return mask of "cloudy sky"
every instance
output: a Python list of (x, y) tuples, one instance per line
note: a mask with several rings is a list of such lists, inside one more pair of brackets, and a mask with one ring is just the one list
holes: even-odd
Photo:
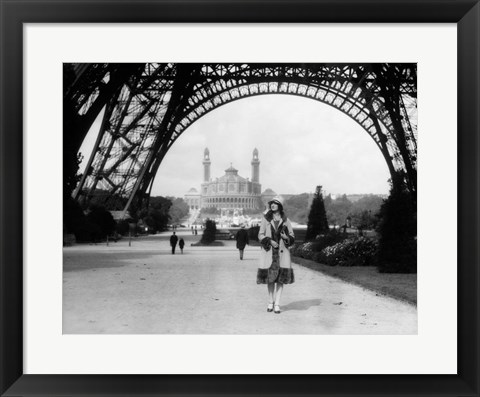
[[(260, 181), (263, 190), (270, 188), (280, 194), (297, 194), (314, 191), (316, 185), (322, 185), (324, 192), (336, 194), (373, 193), (388, 194), (388, 169), (382, 155), (372, 139), (359, 125), (346, 115), (329, 106), (313, 100), (289, 95), (266, 95), (236, 101), (218, 108), (199, 119), (184, 131), (167, 154), (155, 178), (152, 195), (183, 197), (192, 186), (199, 190), (203, 175), (203, 152), (206, 147), (210, 149), (211, 169), (211, 178), (223, 176), (231, 162), (241, 176), (251, 178), (251, 163), (253, 149), (258, 148), (260, 164)], [(92, 140), (89, 136), (81, 150), (86, 155)]]

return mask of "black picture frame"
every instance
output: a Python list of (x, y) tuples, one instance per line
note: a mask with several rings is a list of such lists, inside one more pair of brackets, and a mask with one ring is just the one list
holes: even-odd
[[(0, 0), (1, 31), (0, 118), (1, 123), (0, 146), (0, 223), (1, 287), (0, 392), (2, 396), (106, 395), (197, 395), (336, 395), (341, 396), (376, 395), (406, 395), (479, 396), (479, 252), (477, 248), (479, 224), (479, 137), (480, 9), (479, 0), (337, 0), (333, 2), (329, 0), (197, 0), (143, 0), (139, 1), (105, 0), (24, 1)], [(27, 375), (23, 373), (23, 151), (23, 56), (23, 23), (77, 23), (81, 22), (97, 23), (200, 22), (225, 22), (312, 23), (317, 22), (456, 23), (458, 31), (458, 329), (458, 375), (291, 375), (286, 376), (232, 375)], [(446, 187), (439, 185), (439, 194)]]

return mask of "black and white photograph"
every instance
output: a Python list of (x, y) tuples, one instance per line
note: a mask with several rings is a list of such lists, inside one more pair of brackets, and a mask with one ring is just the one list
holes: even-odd
[(280, 334), (349, 335), (416, 335), (417, 329), (417, 65), (413, 63), (198, 63), (63, 63), (63, 334), (213, 334), (258, 335)]
[[(0, 392), (1, 396), (60, 395), (296, 395), (300, 396), (419, 395), (478, 395), (478, 347), (479, 131), (479, 52), (480, 0), (410, 2), (405, 0), (365, 1), (168, 1), (90, 0), (18, 2), (0, 0), (2, 35), (0, 58), (0, 165), (1, 285)], [(265, 351), (276, 345), (280, 350), (278, 359), (265, 359)]]

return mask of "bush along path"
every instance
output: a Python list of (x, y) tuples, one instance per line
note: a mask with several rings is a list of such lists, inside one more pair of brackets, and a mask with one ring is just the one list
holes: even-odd
[[(364, 237), (342, 238), (341, 234), (331, 236), (323, 236), (312, 242), (296, 244), (290, 249), (295, 263), (330, 276), (336, 277), (345, 281), (387, 296), (416, 305), (417, 301), (417, 275), (413, 273), (381, 273), (375, 265), (378, 246), (377, 240)], [(331, 245), (326, 245), (336, 241)]]

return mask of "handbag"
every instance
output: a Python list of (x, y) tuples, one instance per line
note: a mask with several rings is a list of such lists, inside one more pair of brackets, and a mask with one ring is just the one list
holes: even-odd
[(271, 249), (267, 251), (265, 249), (261, 248), (261, 252), (260, 256), (259, 265), (258, 267), (263, 269), (267, 269), (271, 266), (272, 262), (272, 249)]

